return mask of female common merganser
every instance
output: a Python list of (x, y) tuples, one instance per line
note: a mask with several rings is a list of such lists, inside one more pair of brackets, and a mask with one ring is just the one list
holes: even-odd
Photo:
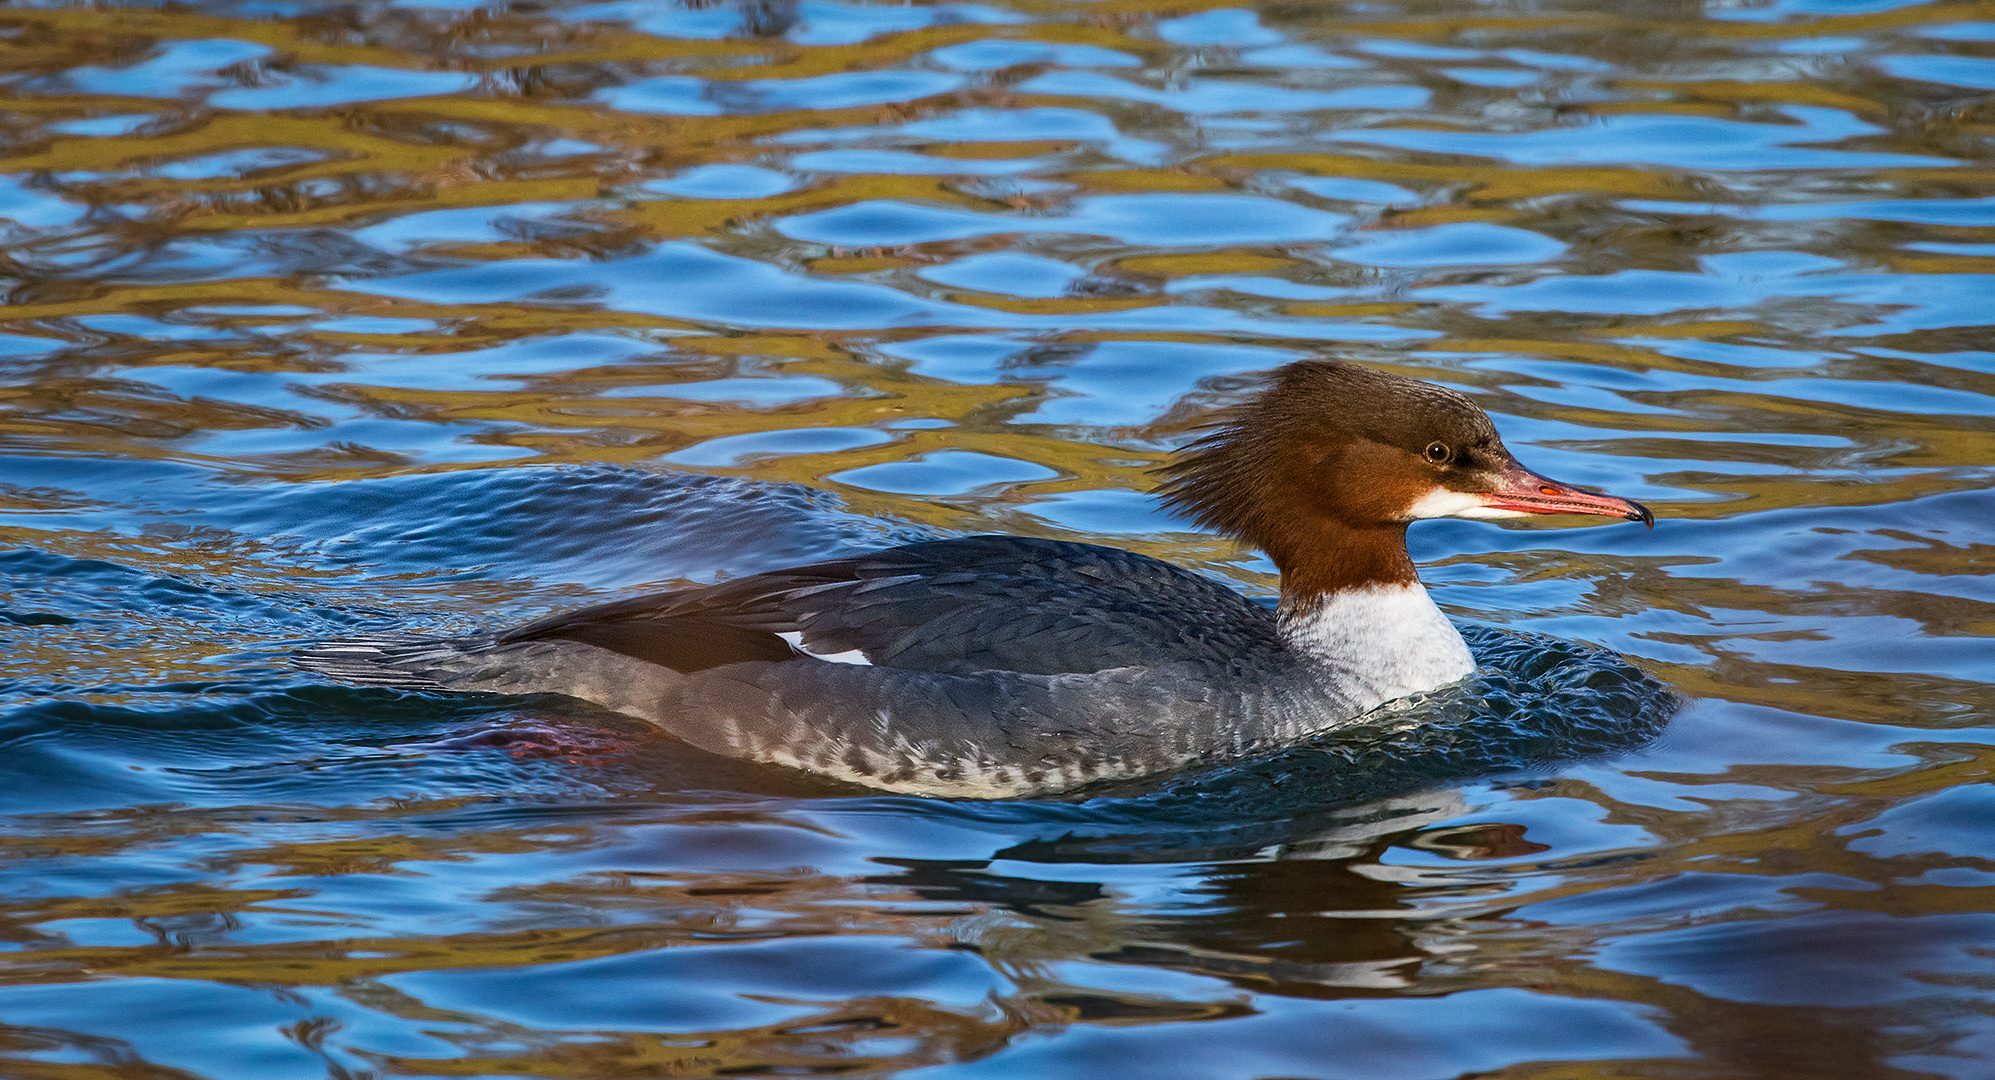
[(1278, 369), (1268, 387), (1179, 453), (1157, 495), (1201, 523), (1264, 551), (1282, 572), (1280, 605), (1272, 611), (1219, 584), (1148, 556), (1090, 544), (1004, 536), (936, 540), (586, 608), (492, 634), (449, 640), (385, 634), (324, 643), (297, 656), (301, 667), (354, 682), (424, 690), (567, 694), (652, 722), (692, 745), (724, 755), (793, 767), (903, 794), (973, 797), (1037, 795), (1275, 748), (1348, 723), (1385, 702), (1461, 680), (1476, 669), (1467, 645), (1422, 588), (1404, 541), (1410, 521), (1585, 513), (1654, 523), (1649, 510), (1629, 500), (1584, 492), (1525, 470), (1505, 448), (1486, 413), (1459, 392), (1343, 362), (1303, 361)]

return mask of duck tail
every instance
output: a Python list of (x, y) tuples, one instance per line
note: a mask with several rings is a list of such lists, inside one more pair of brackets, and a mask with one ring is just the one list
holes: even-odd
[(391, 632), (356, 636), (322, 642), (295, 653), (290, 660), (295, 667), (350, 683), (414, 690), (445, 690), (461, 687), (464, 662), (490, 648), (490, 639), (450, 639)]

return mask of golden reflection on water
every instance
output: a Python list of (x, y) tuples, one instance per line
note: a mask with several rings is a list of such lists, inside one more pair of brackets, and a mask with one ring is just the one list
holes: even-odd
[[(1474, 805), (1443, 791), (1348, 822), (1180, 854), (1163, 902), (967, 849), (963, 858), (821, 872), (844, 833), (741, 869), (614, 850), (608, 827), (433, 823), (505, 795), (257, 804), (259, 774), (228, 813), (157, 803), (17, 820), (0, 853), (18, 871), (89, 865), (103, 879), (0, 903), (14, 945), (0, 987), (52, 987), (146, 979), (287, 993), (325, 1014), (284, 1029), (290, 1044), (337, 1064), (337, 1001), (455, 1048), (369, 1052), (366, 1068), (414, 1075), (691, 1076), (839, 1069), (881, 1075), (1055, 1042), (1067, 1029), (1171, 1039), (1279, 1013), (1297, 1031), (1328, 1024), (1296, 1001), (1421, 1002), (1521, 986), (1556, 1001), (1627, 1003), (1684, 1048), (1591, 1061), (1580, 1051), (1490, 1062), (1477, 1076), (1918, 1076), (1959, 1034), (1921, 1011), (1986, 1012), (1978, 978), (1886, 935), (1825, 935), (1763, 956), (1765, 994), (1703, 982), (1697, 956), (1660, 975), (1600, 958), (1606, 945), (1822, 910), (1898, 921), (1990, 912), (1989, 865), (1958, 810), (1923, 841), (1890, 815), (1985, 785), (1989, 753), (1971, 737), (1995, 710), (1984, 661), (1850, 661), (1865, 645), (1947, 648), (1995, 636), (1983, 500), (1995, 451), (1985, 291), (1987, 248), (1989, 93), (1894, 63), (1985, 56), (1985, 43), (1932, 31), (1995, 18), (1989, 3), (1924, 3), (1843, 14), (1746, 3), (1577, 11), (1454, 4), (1261, 6), (1022, 0), (981, 9), (768, 3), (435, 10), (57, 7), (0, 10), (3, 330), (27, 341), (0, 359), (0, 447), (26, 458), (197, 465), (232, 483), (313, 483), (547, 463), (639, 466), (732, 437), (751, 451), (678, 469), (831, 489), (858, 515), (937, 527), (1099, 538), (1272, 586), (1251, 556), (1167, 525), (1091, 531), (1049, 511), (1061, 498), (1144, 490), (1151, 466), (1251, 370), (1321, 349), (1480, 391), (1519, 448), (1650, 485), (1666, 525), (1645, 542), (1504, 537), (1430, 563), (1454, 611), (1608, 641), (1704, 703), (1681, 725), (1716, 743), (1734, 728), (1801, 736), (1732, 758), (1576, 768)], [(34, 698), (111, 706), (221, 699), (240, 651), (297, 633), (281, 616), (330, 604), (345, 570), (147, 508), (116, 528), (89, 517), (117, 500), (0, 473), (0, 549), (57, 550), (175, 582), (224, 583), (274, 610), (135, 605), (113, 594), (72, 628), (8, 627), (4, 674)], [(989, 992), (953, 1006), (916, 977), (837, 1001), (793, 997), (782, 1022), (544, 1030), (428, 1000), (401, 975), (545, 969), (712, 945), (825, 938), (962, 960)], [(1089, 213), (1090, 198), (1250, 198), (1345, 220), (1334, 237), (1211, 236), (1190, 204), (1170, 204), (1178, 239)], [(0, 1059), (22, 1076), (185, 1075), (55, 1022), (0, 1032)], [(587, 592), (578, 585), (424, 577), (369, 579), (370, 600), (486, 614)], [(959, 452), (1033, 467), (1029, 477), (913, 494), (848, 482), (853, 472)], [(798, 240), (799, 220), (875, 203), (911, 206), (972, 225), (843, 240)], [(772, 272), (747, 284), (661, 279), (643, 260), (678, 244)], [(968, 260), (1021, 251), (1073, 270), (1057, 288), (951, 281)], [(1207, 370), (1092, 371), (1101, 348), (1243, 349)], [(451, 918), (417, 931), (366, 906), (366, 884), (435, 886)], [(261, 702), (287, 769), (396, 768), (420, 751), (348, 756), (282, 744), (285, 713)], [(1823, 1005), (1794, 989), (1886, 973), (1927, 987), (1863, 1005)], [(565, 771), (635, 798), (646, 741)], [(1554, 138), (1588, 130), (1628, 150), (1415, 141), (1430, 136)], [(1750, 130), (1764, 161), (1712, 160), (1694, 135)], [(800, 281), (891, 313), (874, 323), (799, 302)], [(135, 774), (171, 741), (137, 720), (120, 736)], [(959, 369), (934, 359), (950, 337), (1012, 343)], [(753, 438), (838, 428), (860, 443), (799, 450)], [(716, 36), (644, 28), (644, 18), (733, 17)], [(510, 354), (564, 338), (598, 342), (600, 356)], [(1609, 123), (1699, 122), (1642, 145)], [(716, 190), (672, 191), (710, 167), (746, 168)], [(763, 822), (704, 818), (658, 812), (685, 833)], [(1438, 257), (1367, 246), (1456, 236)], [(994, 42), (1016, 48), (1002, 64), (950, 52)], [(481, 868), (545, 856), (499, 886)], [(56, 589), (7, 598), (24, 611), (63, 600)], [(1131, 990), (1130, 971), (1175, 979), (1165, 991)]]

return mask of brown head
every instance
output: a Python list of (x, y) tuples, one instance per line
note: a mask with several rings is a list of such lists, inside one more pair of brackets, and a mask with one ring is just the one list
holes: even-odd
[(1165, 469), (1159, 497), (1201, 523), (1265, 550), (1283, 572), (1283, 596), (1290, 602), (1352, 586), (1418, 581), (1403, 538), (1410, 521), (1435, 517), (1495, 518), (1542, 514), (1601, 515), (1653, 524), (1651, 512), (1636, 502), (1581, 491), (1526, 470), (1504, 447), (1486, 412), (1454, 390), (1339, 361), (1311, 360), (1279, 368), (1264, 392), (1224, 414), (1212, 432), (1186, 447)]

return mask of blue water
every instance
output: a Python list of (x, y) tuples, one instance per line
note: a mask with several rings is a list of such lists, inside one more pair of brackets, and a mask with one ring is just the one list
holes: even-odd
[[(1995, 174), (1987, 169), (1995, 24), (1948, 3), (1746, 3), (1683, 8), (1405, 3), (1164, 9), (1104, 1), (903, 4), (761, 3), (19, 5), (0, 13), (0, 686), (0, 1075), (30, 1077), (708, 1076), (1509, 1078), (1621, 1076), (1900, 1080), (1993, 1075), (1995, 521)], [(705, 755), (631, 720), (562, 699), (425, 695), (333, 685), (287, 665), (292, 649), (360, 629), (490, 629), (592, 601), (939, 535), (1000, 531), (1130, 546), (1271, 595), (1272, 566), (1157, 509), (1149, 469), (1268, 367), (1339, 355), (1472, 393), (1528, 466), (1651, 504), (1658, 527), (1423, 522), (1410, 539), (1427, 583), (1486, 663), (1481, 677), (1339, 738), (1057, 802), (903, 799)]]

